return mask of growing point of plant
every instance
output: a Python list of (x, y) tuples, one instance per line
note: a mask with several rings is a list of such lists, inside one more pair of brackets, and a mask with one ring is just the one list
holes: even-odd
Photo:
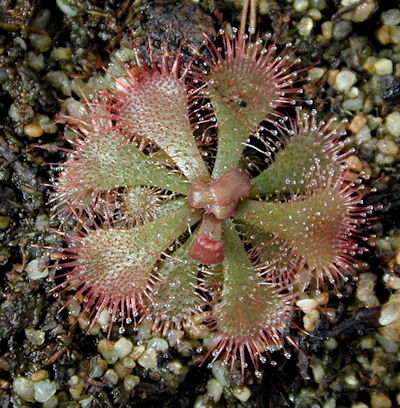
[(196, 319), (204, 319), (210, 331), (208, 344), (213, 360), (221, 356), (234, 362), (238, 358), (244, 369), (247, 356), (255, 366), (265, 351), (281, 347), (290, 325), (295, 298), (311, 284), (322, 285), (327, 280), (339, 286), (342, 277), (352, 272), (353, 255), (357, 248), (357, 225), (365, 221), (366, 209), (362, 207), (362, 195), (344, 165), (339, 127), (331, 120), (324, 122), (298, 111), (297, 118), (289, 121), (282, 112), (294, 104), (296, 73), (296, 59), (288, 49), (278, 54), (274, 45), (263, 48), (262, 41), (225, 40), (222, 51), (208, 41), (211, 61), (203, 61), (207, 72), (199, 72), (190, 66), (181, 66), (177, 57), (172, 61), (165, 57), (161, 67), (147, 66), (138, 60), (138, 66), (125, 72), (107, 96), (100, 94), (96, 103), (86, 105), (86, 114), (72, 121), (79, 137), (58, 179), (54, 198), (55, 206), (70, 211), (84, 229), (64, 235), (68, 245), (62, 250), (65, 260), (55, 267), (65, 269), (65, 281), (54, 289), (58, 292), (74, 290), (95, 322), (105, 311), (121, 325), (142, 319), (152, 320), (154, 329), (166, 334), (171, 328), (188, 327)]

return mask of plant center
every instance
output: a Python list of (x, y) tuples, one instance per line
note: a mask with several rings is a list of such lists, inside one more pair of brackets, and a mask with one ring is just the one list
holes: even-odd
[(192, 208), (204, 211), (202, 223), (195, 239), (188, 252), (193, 259), (204, 264), (220, 264), (224, 259), (224, 244), (221, 238), (222, 222), (234, 215), (238, 202), (249, 196), (252, 188), (250, 178), (242, 169), (234, 167), (227, 171), (220, 177), (209, 182), (197, 181), (193, 182), (188, 195), (188, 200)]

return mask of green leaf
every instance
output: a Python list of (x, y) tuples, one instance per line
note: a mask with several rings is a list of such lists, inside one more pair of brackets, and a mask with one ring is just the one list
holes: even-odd
[(232, 354), (240, 354), (242, 361), (244, 350), (248, 351), (256, 366), (257, 353), (261, 353), (275, 342), (275, 336), (282, 333), (287, 327), (290, 310), (290, 302), (285, 295), (281, 294), (278, 288), (270, 284), (257, 273), (248, 257), (236, 230), (232, 222), (228, 220), (225, 224), (223, 235), (225, 242), (226, 256), (223, 264), (224, 274), (223, 288), (220, 301), (214, 306), (214, 315), (216, 322), (216, 337), (220, 339), (217, 349), (221, 351), (225, 348), (230, 349)]
[(157, 187), (185, 195), (189, 188), (189, 183), (177, 174), (166, 168), (164, 163), (155, 161), (150, 157), (141, 152), (135, 145), (126, 143), (124, 137), (114, 132), (103, 132), (84, 139), (73, 159), (67, 162), (65, 172), (60, 176), (59, 184), (78, 189), (85, 189), (97, 192), (109, 190), (121, 187), (131, 187), (140, 185)]
[[(217, 178), (231, 168), (238, 166), (244, 145), (251, 133), (255, 131), (261, 122), (272, 114), (278, 103), (288, 103), (284, 96), (286, 89), (288, 77), (286, 71), (289, 61), (284, 57), (274, 58), (270, 52), (258, 54), (259, 49), (257, 45), (239, 41), (231, 43), (227, 40), (226, 45), (225, 58), (218, 55), (216, 64), (210, 68), (208, 89), (211, 102), (218, 124), (218, 148), (216, 162), (213, 171), (213, 177)], [(275, 63), (281, 65), (279, 70), (274, 70)]]
[(128, 76), (124, 78), (122, 83), (116, 90), (117, 94), (116, 98), (115, 114), (118, 125), (126, 128), (128, 134), (132, 134), (156, 144), (169, 155), (186, 177), (190, 180), (209, 180), (209, 174), (206, 164), (202, 158), (193, 135), (189, 119), (189, 108), (188, 92), (183, 81), (179, 80), (175, 75), (154, 70), (146, 72), (138, 78)]
[(331, 267), (336, 261), (342, 252), (340, 248), (347, 224), (350, 220), (348, 199), (341, 189), (342, 184), (338, 183), (315, 192), (310, 195), (282, 203), (263, 202), (248, 200), (241, 205), (236, 214), (237, 217), (268, 233), (275, 234), (279, 239), (284, 240), (295, 250), (298, 255), (303, 257), (310, 268), (322, 270)]
[(153, 188), (137, 186), (125, 190), (123, 194), (123, 202), (120, 207), (120, 216), (116, 219), (120, 221), (122, 225), (130, 225), (141, 224), (166, 215), (175, 210), (180, 208), (187, 199), (182, 197), (176, 198), (172, 198), (175, 196), (161, 194), (161, 193)]
[(65, 207), (68, 213), (70, 207), (80, 212), (84, 210), (88, 214), (98, 213), (103, 216), (108, 209), (114, 209), (116, 202), (115, 189), (124, 188), (156, 187), (165, 190), (172, 191), (176, 193), (186, 195), (190, 187), (190, 183), (181, 176), (167, 168), (164, 162), (154, 160), (143, 153), (134, 145), (126, 143), (125, 138), (118, 134), (110, 132), (92, 134), (81, 140), (77, 151), (64, 165), (64, 170), (57, 179), (56, 192), (54, 199), (61, 210)]
[(293, 136), (289, 139), (285, 147), (278, 152), (270, 166), (253, 179), (253, 185), (252, 196), (263, 196), (282, 193), (303, 193), (311, 187), (318, 185), (320, 187), (326, 186), (331, 179), (343, 172), (341, 161), (336, 152), (341, 149), (342, 145), (338, 142), (335, 130), (330, 132), (322, 125), (317, 126), (314, 120), (312, 123), (299, 121)]
[(92, 231), (84, 238), (78, 251), (79, 257), (79, 267), (74, 278), (79, 280), (79, 285), (84, 285), (87, 289), (92, 289), (103, 297), (112, 299), (116, 297), (121, 298), (134, 298), (141, 297), (150, 284), (149, 280), (152, 275), (153, 269), (164, 251), (181, 235), (192, 225), (199, 220), (199, 216), (191, 210), (188, 206), (183, 204), (179, 209), (163, 217), (158, 218), (148, 223), (129, 229), (100, 229)]
[(192, 237), (171, 254), (171, 258), (167, 258), (158, 271), (162, 278), (156, 285), (153, 292), (153, 299), (149, 315), (152, 316), (153, 325), (160, 331), (164, 333), (169, 329), (174, 327), (179, 328), (185, 323), (189, 321), (193, 315), (200, 313), (202, 305), (206, 303), (198, 291), (198, 277), (200, 265), (188, 256), (187, 251), (192, 243)]

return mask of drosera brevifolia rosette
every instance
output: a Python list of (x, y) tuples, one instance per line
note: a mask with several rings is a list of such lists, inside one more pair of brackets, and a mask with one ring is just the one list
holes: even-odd
[(161, 66), (147, 66), (138, 55), (135, 66), (127, 67), (107, 93), (99, 93), (93, 102), (83, 101), (81, 117), (67, 119), (78, 136), (54, 187), (53, 205), (59, 214), (69, 213), (78, 225), (75, 231), (59, 232), (66, 244), (54, 250), (61, 253), (53, 267), (61, 281), (53, 290), (56, 294), (75, 292), (65, 304), (80, 298), (93, 324), (105, 313), (109, 314), (108, 335), (115, 321), (122, 335), (127, 324), (150, 320), (154, 330), (167, 336), (169, 330), (187, 328), (200, 319), (209, 332), (206, 357), (213, 361), (220, 357), (232, 365), (238, 362), (243, 373), (249, 360), (256, 369), (266, 353), (283, 347), (285, 339), (293, 343), (289, 335), (295, 300), (311, 286), (323, 289), (329, 281), (337, 290), (354, 271), (352, 264), (362, 239), (359, 225), (366, 222), (370, 209), (362, 205), (363, 189), (344, 164), (341, 124), (331, 118), (324, 122), (314, 110), (300, 108), (301, 83), (298, 79), (297, 58), (289, 46), (280, 51), (277, 46), (258, 39), (225, 38), (220, 49), (207, 39), (206, 47), (211, 57), (194, 56), (203, 66), (201, 72), (196, 64), (182, 64), (179, 57), (163, 56)]

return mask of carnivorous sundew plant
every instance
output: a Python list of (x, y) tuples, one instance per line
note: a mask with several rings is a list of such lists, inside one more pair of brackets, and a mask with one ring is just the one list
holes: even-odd
[(314, 110), (295, 108), (301, 91), (296, 70), (297, 60), (290, 46), (279, 51), (275, 45), (247, 39), (225, 37), (221, 49), (207, 40), (208, 57), (194, 57), (203, 64), (182, 64), (179, 57), (164, 56), (161, 66), (147, 65), (138, 57), (136, 64), (126, 68), (108, 93), (99, 93), (94, 101), (85, 103), (80, 116), (66, 118), (77, 135), (56, 184), (52, 202), (58, 214), (69, 214), (78, 223), (75, 232), (59, 232), (66, 242), (54, 267), (62, 271), (55, 276), (62, 279), (54, 292), (74, 291), (73, 299), (81, 300), (93, 323), (106, 313), (112, 322), (118, 322), (122, 334), (126, 324), (149, 320), (154, 330), (166, 335), (172, 329), (188, 327), (201, 320), (209, 332), (206, 353), (211, 361), (222, 358), (233, 363), (238, 360), (244, 370), (248, 360), (256, 367), (265, 353), (282, 347), (290, 327), (296, 299), (310, 287), (322, 289), (331, 283), (338, 289), (353, 272), (353, 257), (358, 249), (358, 226), (365, 221), (368, 211), (362, 204), (363, 191), (344, 163), (340, 126), (334, 119), (322, 120)]

